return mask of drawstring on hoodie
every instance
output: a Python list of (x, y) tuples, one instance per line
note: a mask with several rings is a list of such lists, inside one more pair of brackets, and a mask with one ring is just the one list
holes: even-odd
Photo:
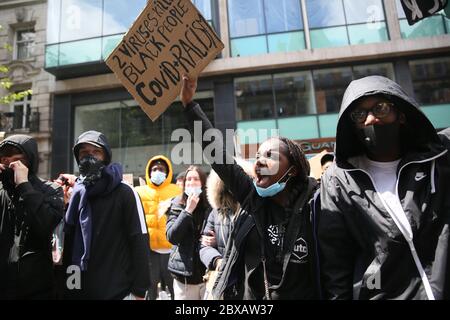
[(431, 184), (431, 194), (435, 194), (436, 193), (435, 180), (435, 160), (432, 161), (431, 170), (431, 180), (430, 178)]

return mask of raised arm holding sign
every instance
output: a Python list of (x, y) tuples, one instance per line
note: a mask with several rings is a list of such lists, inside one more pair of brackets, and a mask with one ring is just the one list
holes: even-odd
[(217, 55), (225, 47), (220, 39), (205, 19), (189, 0), (151, 0), (119, 44), (107, 59), (106, 63), (125, 87), (136, 100), (147, 115), (154, 121), (164, 112), (175, 99), (180, 91), (183, 74), (187, 74), (191, 77), (197, 77), (200, 73)]

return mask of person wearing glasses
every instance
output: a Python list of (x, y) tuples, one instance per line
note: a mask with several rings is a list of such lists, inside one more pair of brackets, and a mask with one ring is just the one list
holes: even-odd
[(369, 76), (352, 82), (345, 92), (338, 121), (335, 151), (335, 161), (323, 176), (320, 195), (320, 212), (316, 217), (323, 296), (328, 299), (450, 299), (450, 265), (447, 261), (449, 246), (450, 194), (450, 156), (447, 148), (443, 145), (431, 123), (419, 109), (417, 102), (396, 83), (382, 76)]

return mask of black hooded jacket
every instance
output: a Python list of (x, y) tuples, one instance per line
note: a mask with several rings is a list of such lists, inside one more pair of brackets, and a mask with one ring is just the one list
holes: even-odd
[[(448, 255), (450, 200), (450, 158), (448, 150), (441, 142), (431, 123), (419, 109), (417, 103), (411, 98), (393, 81), (379, 76), (371, 76), (352, 82), (344, 95), (337, 128), (335, 152), (337, 161), (323, 174), (321, 189), (321, 210), (318, 220), (318, 238), (320, 250), (321, 276), (325, 297), (332, 299), (427, 299), (423, 278), (419, 274), (421, 264), (432, 289), (435, 299), (449, 298), (450, 291)], [(369, 174), (358, 165), (358, 156), (364, 155), (363, 147), (355, 135), (348, 111), (359, 98), (381, 93), (392, 101), (406, 115), (406, 126), (401, 130), (403, 155), (397, 169), (397, 194), (413, 232), (413, 244), (421, 263), (415, 262), (410, 246), (390, 215), (376, 189)]]
[[(91, 241), (89, 265), (86, 271), (81, 271), (81, 288), (66, 288), (65, 299), (82, 299), (103, 300), (122, 299), (131, 293), (143, 298), (150, 285), (148, 265), (149, 254), (148, 237), (144, 214), (140, 199), (136, 191), (126, 183), (122, 182), (109, 192), (96, 195), (88, 198), (92, 214), (92, 237)], [(87, 131), (78, 138), (74, 147), (74, 155), (78, 162), (78, 155), (81, 143), (93, 143), (105, 150), (108, 164), (111, 160), (111, 150), (106, 138), (102, 133), (95, 131)], [(75, 235), (75, 227), (66, 227), (63, 260), (67, 267), (71, 264)], [(68, 273), (69, 278), (73, 275)]]
[[(51, 251), (52, 232), (63, 216), (63, 191), (57, 184), (42, 180), (35, 175), (38, 169), (38, 153), (36, 140), (26, 135), (15, 135), (7, 138), (0, 143), (0, 149), (8, 145), (14, 146), (27, 156), (29, 163), (28, 182), (23, 183), (14, 188), (6, 188), (1, 184), (0, 189), (0, 299), (40, 299), (51, 298), (53, 287), (53, 275)], [(12, 262), (9, 256), (15, 239), (14, 234), (20, 234), (20, 243), (19, 258), (17, 262)]]
[[(292, 208), (284, 208), (278, 205), (270, 198), (263, 198), (258, 195), (253, 184), (252, 180), (227, 151), (220, 134), (215, 136), (216, 145), (221, 145), (222, 149), (216, 151), (216, 157), (220, 156), (220, 162), (205, 153), (212, 167), (233, 195), (235, 200), (240, 203), (242, 209), (234, 225), (212, 293), (215, 299), (222, 297), (235, 299), (240, 298), (250, 300), (267, 298), (277, 300), (300, 299), (318, 299), (318, 292), (316, 282), (315, 252), (311, 222), (311, 212), (310, 201), (316, 187), (316, 181), (311, 178), (297, 186), (299, 193)], [(202, 121), (202, 135), (213, 127), (197, 103), (193, 102), (185, 108), (186, 116), (192, 127), (195, 121)], [(268, 292), (266, 295), (263, 263), (266, 259)], [(203, 149), (208, 148), (209, 142), (202, 140)]]

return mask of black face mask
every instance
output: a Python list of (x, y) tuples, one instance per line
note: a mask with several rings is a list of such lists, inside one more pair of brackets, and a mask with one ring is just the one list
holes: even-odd
[(80, 178), (83, 184), (87, 186), (95, 184), (95, 182), (101, 178), (102, 170), (104, 169), (105, 165), (103, 161), (97, 159), (93, 156), (89, 155), (80, 160), (79, 167), (80, 174)]
[(1, 181), (4, 188), (4, 189), (8, 190), (9, 189), (14, 189), (15, 185), (14, 178), (14, 170), (8, 167), (0, 173), (0, 181)]
[(368, 153), (372, 155), (379, 156), (388, 156), (399, 152), (401, 147), (400, 142), (400, 125), (397, 121), (391, 124), (379, 125), (373, 125), (367, 126), (361, 129), (357, 129), (357, 134), (360, 141), (365, 147)]

